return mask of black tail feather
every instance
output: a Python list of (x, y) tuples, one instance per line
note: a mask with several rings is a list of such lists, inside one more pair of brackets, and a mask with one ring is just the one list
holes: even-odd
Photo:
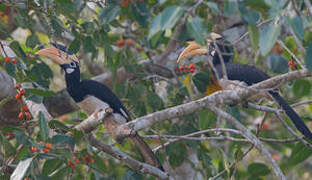
[(293, 109), (294, 108), (290, 107), (288, 103), (280, 96), (278, 92), (274, 91), (269, 91), (269, 92), (271, 95), (276, 101), (279, 105), (285, 112), (287, 115), (291, 120), (294, 124), (297, 129), (307, 138), (311, 140), (312, 140), (312, 134), (308, 127), (305, 124), (299, 116)]

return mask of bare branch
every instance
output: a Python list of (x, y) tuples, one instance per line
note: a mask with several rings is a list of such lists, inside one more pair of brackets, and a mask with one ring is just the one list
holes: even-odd
[(120, 162), (125, 164), (132, 168), (132, 169), (142, 173), (147, 173), (152, 175), (161, 179), (169, 179), (169, 175), (166, 173), (162, 171), (157, 168), (152, 166), (145, 163), (142, 163), (128, 156), (124, 153), (113, 147), (103, 143), (95, 138), (92, 134), (89, 134), (88, 138), (90, 142), (91, 145), (106, 153), (119, 160), (120, 160)]

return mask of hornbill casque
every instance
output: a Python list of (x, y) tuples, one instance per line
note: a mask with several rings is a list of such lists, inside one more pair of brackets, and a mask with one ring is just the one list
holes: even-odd
[[(67, 48), (61, 44), (51, 43), (54, 46), (52, 47), (39, 50), (36, 54), (45, 56), (49, 57), (52, 61), (60, 66), (64, 70), (65, 74), (66, 88), (69, 94), (81, 109), (89, 115), (101, 109), (107, 108), (107, 104), (112, 110), (113, 108), (113, 113), (117, 113), (124, 117), (128, 121), (132, 120), (128, 112), (128, 111), (117, 96), (105, 85), (93, 80), (80, 80), (80, 74), (79, 61), (77, 57)], [(129, 137), (131, 143), (136, 147), (143, 158), (145, 162), (153, 166), (157, 167), (163, 171), (164, 170), (160, 162), (156, 156), (142, 138), (135, 132), (133, 136)]]
[[(249, 86), (256, 83), (266, 80), (271, 77), (265, 73), (261, 70), (253, 66), (244, 64), (230, 62), (233, 58), (233, 49), (232, 45), (227, 42), (221, 35), (214, 33), (210, 33), (210, 39), (207, 40), (208, 46), (203, 47), (193, 41), (188, 42), (189, 45), (183, 50), (179, 56), (177, 61), (178, 63), (182, 60), (198, 55), (208, 55), (212, 57), (212, 62), (217, 72), (209, 71), (211, 80), (207, 84), (206, 94), (210, 94), (218, 90), (222, 90), (222, 86), (219, 84), (215, 75), (217, 73), (220, 79), (222, 79), (224, 75), (223, 73), (222, 66), (219, 54), (220, 51), (222, 56), (226, 70), (228, 80), (234, 80), (246, 83)], [(277, 90), (269, 90), (268, 93), (278, 104), (282, 108), (286, 114), (291, 120), (297, 129), (308, 139), (312, 140), (312, 133), (299, 116), (287, 102), (280, 95)], [(217, 45), (219, 50), (219, 52), (216, 47), (214, 46)]]

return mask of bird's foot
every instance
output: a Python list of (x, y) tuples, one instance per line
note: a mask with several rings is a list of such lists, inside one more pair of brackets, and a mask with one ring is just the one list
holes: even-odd
[(111, 114), (113, 113), (113, 109), (109, 107), (110, 108), (106, 108), (105, 111), (106, 113)]

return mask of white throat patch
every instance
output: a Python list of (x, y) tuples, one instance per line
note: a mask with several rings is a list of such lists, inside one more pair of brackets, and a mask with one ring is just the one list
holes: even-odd
[(73, 68), (66, 68), (66, 72), (67, 74), (71, 74), (74, 70)]

